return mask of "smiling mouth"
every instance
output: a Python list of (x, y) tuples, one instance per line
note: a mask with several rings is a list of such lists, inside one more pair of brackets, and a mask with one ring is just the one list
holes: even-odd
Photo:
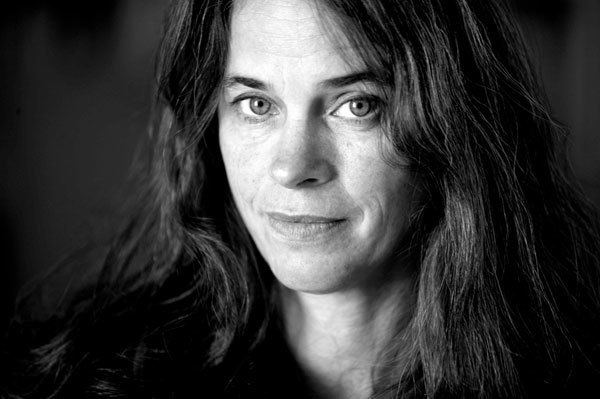
[(339, 231), (347, 225), (348, 220), (341, 218), (333, 218), (321, 216), (309, 215), (291, 215), (275, 212), (270, 212), (266, 214), (270, 226), (275, 233), (280, 237), (290, 241), (305, 241), (305, 242), (321, 240), (335, 236)]

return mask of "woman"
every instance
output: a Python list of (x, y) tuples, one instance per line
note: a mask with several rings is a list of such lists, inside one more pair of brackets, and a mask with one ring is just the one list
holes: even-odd
[(173, 1), (159, 59), (156, 121), (152, 130), (153, 152), (141, 180), (142, 192), (127, 214), (125, 225), (104, 254), (101, 271), (86, 288), (77, 291), (62, 313), (42, 322), (23, 320), (13, 328), (10, 352), (25, 366), (11, 373), (7, 390), (17, 397), (316, 397), (320, 398), (491, 397), (574, 396), (594, 386), (597, 375), (599, 225), (593, 210), (573, 186), (564, 165), (563, 133), (548, 115), (515, 29), (500, 2), (420, 0), (398, 2), (281, 0), (205, 1)]

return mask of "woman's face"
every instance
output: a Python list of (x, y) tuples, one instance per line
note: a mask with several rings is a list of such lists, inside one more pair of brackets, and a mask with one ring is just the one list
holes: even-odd
[(259, 250), (280, 282), (291, 289), (316, 293), (326, 293), (355, 287), (377, 275), (391, 262), (398, 242), (406, 230), (415, 190), (406, 170), (390, 166), (382, 157), (382, 152), (392, 150), (384, 136), (379, 121), (384, 89), (371, 80), (368, 70), (363, 69), (360, 59), (346, 53), (344, 57), (323, 31), (310, 3), (302, 0), (247, 0), (239, 3), (232, 16), (229, 60), (219, 107), (219, 128), (220, 146), (231, 191), (240, 214)]

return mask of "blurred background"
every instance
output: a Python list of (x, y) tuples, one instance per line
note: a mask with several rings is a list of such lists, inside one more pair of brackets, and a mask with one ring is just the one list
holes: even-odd
[[(3, 6), (0, 22), (0, 332), (5, 324), (17, 291), (24, 283), (53, 265), (74, 245), (93, 223), (117, 201), (119, 188), (124, 184), (134, 151), (146, 133), (152, 94), (154, 57), (162, 29), (162, 15), (168, 0), (24, 0)], [(554, 115), (572, 130), (571, 159), (577, 175), (590, 198), (600, 207), (600, 0), (512, 0), (553, 108)]]

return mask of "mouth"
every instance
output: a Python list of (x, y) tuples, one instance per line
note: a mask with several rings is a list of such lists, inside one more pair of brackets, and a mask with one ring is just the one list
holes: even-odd
[(276, 212), (268, 212), (266, 215), (270, 226), (277, 236), (288, 241), (302, 241), (306, 242), (324, 240), (335, 236), (348, 224), (348, 220), (343, 218), (322, 216), (318, 215), (292, 215)]
[(340, 222), (346, 219), (340, 218), (335, 218), (322, 216), (308, 215), (289, 215), (284, 213), (274, 212), (268, 212), (267, 215), (272, 219), (283, 222), (290, 223), (313, 224), (329, 223)]

